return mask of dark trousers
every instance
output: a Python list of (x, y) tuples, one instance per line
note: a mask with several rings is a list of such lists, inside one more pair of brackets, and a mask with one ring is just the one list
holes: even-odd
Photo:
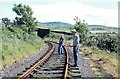
[(75, 65), (78, 65), (78, 56), (79, 50), (79, 46), (73, 46), (73, 51), (74, 61)]
[(58, 44), (58, 54), (62, 54), (63, 53), (62, 48), (62, 44)]

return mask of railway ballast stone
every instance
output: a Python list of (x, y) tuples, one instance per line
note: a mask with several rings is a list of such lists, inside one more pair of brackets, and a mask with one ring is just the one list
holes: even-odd
[(27, 56), (19, 60), (14, 62), (14, 63), (9, 66), (7, 66), (3, 68), (0, 69), (0, 79), (3, 77), (16, 77), (17, 75), (18, 74), (25, 70), (25, 68), (31, 67), (29, 66), (31, 65), (35, 62), (40, 58), (43, 56), (43, 55), (48, 49), (49, 48), (47, 44), (45, 44), (44, 48), (37, 51), (37, 52), (30, 56)]

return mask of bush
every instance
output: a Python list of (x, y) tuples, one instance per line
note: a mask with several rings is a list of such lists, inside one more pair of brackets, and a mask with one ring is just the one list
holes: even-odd
[(2, 34), (2, 54), (1, 52), (2, 61), (1, 60), (0, 63), (2, 62), (4, 64), (2, 65), (6, 65), (10, 64), (16, 60), (26, 56), (33, 53), (37, 50), (45, 46), (44, 45), (44, 44), (42, 39), (37, 36), (37, 34), (33, 33), (29, 34), (25, 32), (20, 28), (18, 27), (14, 27), (15, 26), (11, 27), (5, 27)]

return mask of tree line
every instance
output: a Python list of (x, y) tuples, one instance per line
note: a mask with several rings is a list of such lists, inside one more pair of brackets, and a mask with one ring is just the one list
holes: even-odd
[(102, 33), (98, 35), (96, 34), (94, 35), (90, 33), (90, 31), (87, 27), (87, 22), (86, 24), (84, 19), (83, 22), (78, 18), (80, 17), (75, 16), (75, 19), (74, 19), (76, 22), (74, 28), (75, 29), (76, 29), (80, 37), (80, 43), (84, 44), (82, 45), (91, 46), (95, 46), (102, 50), (107, 50), (111, 52), (116, 52), (117, 53), (118, 52), (118, 48), (120, 44), (118, 40), (119, 35), (117, 34), (111, 35), (106, 33)]
[(35, 26), (36, 26), (38, 21), (37, 21), (35, 17), (31, 16), (33, 15), (33, 12), (31, 8), (27, 5), (18, 4), (17, 6), (15, 3), (13, 9), (12, 7), (13, 12), (15, 12), (17, 16), (16, 16), (14, 20), (12, 21), (9, 19), (5, 17), (6, 18), (2, 18), (2, 24), (6, 27), (10, 28), (12, 26), (20, 27), (21, 29), (27, 33), (31, 33), (35, 28)]
[[(74, 29), (76, 29), (81, 39), (80, 42), (81, 43), (84, 45), (91, 46), (96, 46), (102, 50), (108, 50), (112, 52), (112, 51), (117, 52), (118, 44), (119, 44), (116, 38), (117, 37), (112, 37), (108, 35), (110, 34), (107, 34), (99, 36), (94, 36), (90, 35), (90, 32), (87, 27), (87, 24), (84, 19), (82, 22), (79, 17), (75, 16), (74, 21), (75, 19), (76, 24), (75, 22)], [(17, 16), (16, 16), (14, 20), (12, 22), (10, 19), (6, 18), (2, 18), (2, 22), (4, 26), (8, 28), (10, 31), (14, 31), (13, 28), (10, 27), (18, 27), (24, 31), (24, 35), (26, 32), (27, 34), (32, 33), (32, 32), (35, 28), (35, 26), (36, 26), (38, 22), (35, 17), (31, 16), (33, 15), (33, 12), (31, 8), (27, 5), (18, 4), (17, 6), (15, 3), (13, 9), (12, 7), (13, 12), (15, 12)]]

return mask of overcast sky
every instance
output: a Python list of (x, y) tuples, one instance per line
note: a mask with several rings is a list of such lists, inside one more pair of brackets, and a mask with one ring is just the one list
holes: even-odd
[(93, 24), (104, 25), (108, 26), (117, 27), (118, 25), (118, 1), (120, 0), (0, 0), (0, 18), (7, 17), (11, 19), (14, 19), (16, 15), (12, 10), (13, 6), (14, 8), (13, 4), (18, 4), (20, 3), (28, 5), (31, 7), (34, 13), (33, 14), (34, 18), (35, 16), (39, 22), (47, 22), (58, 21), (65, 22), (73, 24), (76, 22), (73, 20), (75, 16), (78, 16), (81, 20), (85, 20), (88, 24)]

